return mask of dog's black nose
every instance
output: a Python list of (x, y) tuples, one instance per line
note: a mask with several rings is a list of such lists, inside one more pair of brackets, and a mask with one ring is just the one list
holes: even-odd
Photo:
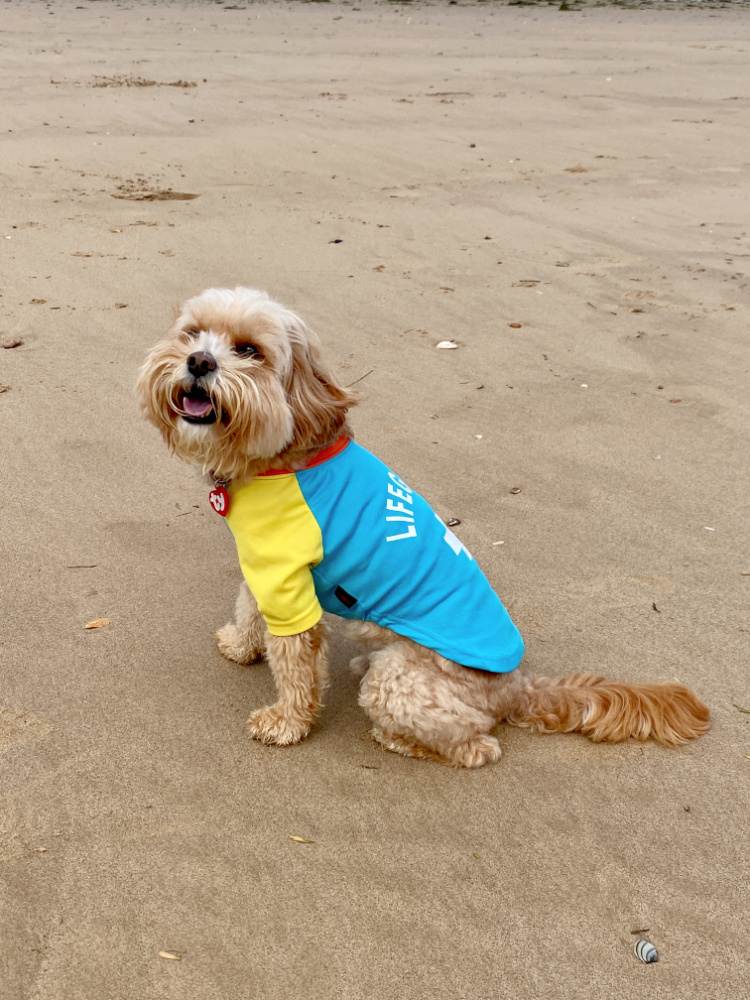
[(190, 374), (197, 378), (204, 376), (208, 373), (216, 370), (217, 363), (214, 357), (208, 353), (200, 351), (190, 355), (187, 360), (187, 366)]

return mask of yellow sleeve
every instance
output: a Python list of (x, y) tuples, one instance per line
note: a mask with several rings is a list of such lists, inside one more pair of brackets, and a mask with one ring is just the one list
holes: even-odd
[(230, 505), (226, 521), (236, 540), (241, 570), (271, 633), (278, 636), (295, 635), (307, 630), (320, 620), (323, 611), (316, 595), (311, 569), (322, 561), (324, 553), (321, 530), (305, 500), (294, 473), (268, 477), (257, 477), (249, 483), (230, 488)]

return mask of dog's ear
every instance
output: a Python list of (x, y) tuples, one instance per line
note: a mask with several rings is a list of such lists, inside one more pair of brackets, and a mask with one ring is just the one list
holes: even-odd
[(292, 354), (292, 361), (286, 388), (288, 402), (294, 416), (294, 446), (305, 448), (334, 438), (344, 425), (348, 409), (356, 404), (357, 398), (355, 394), (342, 387), (321, 360), (316, 336), (298, 316), (292, 315), (287, 324)]

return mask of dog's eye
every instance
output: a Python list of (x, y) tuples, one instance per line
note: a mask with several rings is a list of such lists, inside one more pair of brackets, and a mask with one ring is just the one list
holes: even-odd
[(260, 351), (255, 345), (247, 343), (245, 344), (235, 344), (234, 347), (235, 351), (240, 357), (249, 358), (260, 358)]
[(185, 335), (192, 339), (198, 336), (200, 332), (199, 327), (188, 327), (183, 330)]

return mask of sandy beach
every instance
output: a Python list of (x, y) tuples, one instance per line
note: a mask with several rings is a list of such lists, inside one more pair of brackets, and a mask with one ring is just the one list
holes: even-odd
[[(748, 493), (750, 194), (750, 20), (747, 6), (561, 9), (497, 4), (74, 2), (7, 2), (0, 9), (1, 192), (0, 249), (0, 996), (3, 1000), (618, 1000), (746, 997), (750, 972), (748, 885), (750, 730)], [(372, 743), (347, 662), (355, 651), (334, 627), (331, 691), (320, 723), (302, 746), (271, 750), (249, 739), (244, 720), (274, 695), (267, 666), (238, 667), (219, 656), (211, 633), (230, 618), (240, 575), (233, 543), (196, 474), (173, 459), (137, 411), (133, 387), (146, 350), (169, 325), (175, 304), (211, 285), (262, 287), (311, 323), (343, 381), (362, 393), (352, 420), (357, 437), (450, 519), (508, 607), (526, 642), (525, 669), (552, 677), (585, 670), (635, 682), (680, 680), (712, 707), (710, 734), (679, 751), (635, 743), (598, 747), (577, 736), (539, 736), (501, 727), (502, 761), (472, 773), (398, 757)], [(641, 935), (658, 947), (659, 964), (640, 965), (632, 946)]]

